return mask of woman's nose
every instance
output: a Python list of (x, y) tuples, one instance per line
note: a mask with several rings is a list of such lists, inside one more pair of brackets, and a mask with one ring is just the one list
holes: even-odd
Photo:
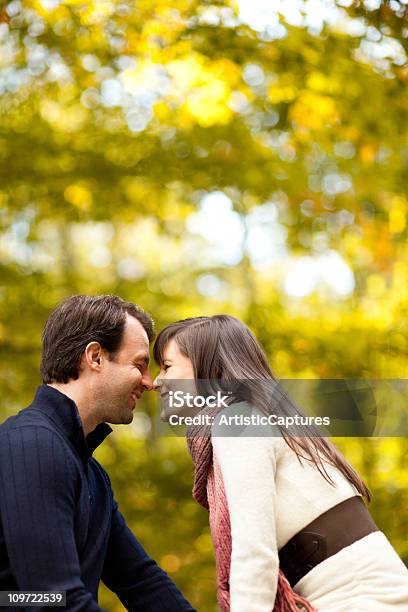
[(159, 379), (159, 375), (153, 380), (152, 385), (152, 389), (157, 391), (159, 390), (161, 385), (161, 381)]

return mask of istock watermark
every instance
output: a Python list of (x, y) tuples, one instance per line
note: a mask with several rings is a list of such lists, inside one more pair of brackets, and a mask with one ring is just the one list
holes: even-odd
[(168, 396), (169, 408), (180, 408), (184, 406), (191, 408), (202, 408), (206, 407), (213, 408), (217, 407), (223, 408), (223, 407), (227, 408), (228, 406), (227, 400), (231, 397), (229, 392), (226, 396), (219, 391), (214, 395), (205, 396), (201, 395), (194, 395), (189, 392), (186, 393), (181, 390), (176, 391), (169, 391)]
[(271, 426), (279, 426), (288, 429), (295, 425), (299, 425), (308, 426), (312, 425), (321, 426), (330, 426), (330, 417), (308, 416), (297, 415), (293, 416), (279, 416), (275, 414), (267, 415), (263, 415), (258, 413), (250, 414), (225, 414), (221, 413), (218, 417), (207, 414), (198, 414), (194, 416), (172, 414), (169, 418), (169, 424), (173, 426), (206, 426), (215, 424), (219, 427), (231, 427), (254, 426), (258, 427)]
[(408, 437), (408, 379), (295, 379), (267, 380), (170, 380), (164, 379), (158, 387), (161, 400), (158, 418), (152, 423), (157, 435), (189, 435), (189, 427), (203, 427), (203, 435), (249, 436), (344, 437)]

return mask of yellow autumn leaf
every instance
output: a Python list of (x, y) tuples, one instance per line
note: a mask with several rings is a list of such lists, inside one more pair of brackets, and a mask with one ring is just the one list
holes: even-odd
[(67, 201), (72, 204), (78, 209), (86, 211), (90, 209), (93, 201), (93, 197), (91, 191), (84, 185), (79, 183), (70, 185), (64, 190), (64, 196)]
[(339, 116), (335, 102), (331, 97), (321, 95), (308, 91), (304, 91), (292, 106), (290, 112), (290, 117), (294, 124), (298, 127), (316, 130), (323, 128), (328, 125), (332, 125), (339, 120)]

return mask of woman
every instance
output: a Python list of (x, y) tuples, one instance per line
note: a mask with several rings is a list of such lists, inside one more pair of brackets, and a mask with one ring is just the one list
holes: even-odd
[[(329, 440), (319, 436), (313, 428), (307, 430), (315, 435), (305, 436), (302, 424), (292, 436), (282, 427), (280, 436), (260, 434), (255, 425), (248, 427), (241, 436), (227, 435), (221, 424), (221, 416), (231, 414), (270, 413), (271, 404), (265, 389), (278, 387), (261, 346), (247, 327), (232, 316), (219, 315), (211, 317), (197, 317), (173, 323), (161, 331), (155, 343), (154, 356), (161, 369), (154, 385), (167, 402), (175, 383), (192, 381), (196, 394), (215, 395), (216, 391), (229, 389), (218, 406), (202, 408), (200, 414), (207, 413), (212, 419), (190, 427), (188, 440), (195, 467), (194, 498), (209, 510), (211, 531), (216, 555), (218, 598), (221, 609), (236, 612), (296, 611), (301, 607), (329, 612), (383, 612), (408, 609), (408, 571), (384, 534), (376, 526), (362, 500), (370, 501), (370, 492), (358, 474)], [(273, 404), (274, 411), (284, 416), (299, 412), (283, 393)], [(179, 413), (188, 413), (184, 404)]]

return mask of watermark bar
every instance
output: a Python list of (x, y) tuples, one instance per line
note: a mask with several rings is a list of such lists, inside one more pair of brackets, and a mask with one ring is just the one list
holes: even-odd
[(66, 607), (66, 591), (60, 591), (0, 591), (0, 607)]
[(160, 400), (159, 415), (154, 425), (157, 435), (204, 436), (329, 437), (408, 437), (408, 379), (346, 379), (214, 380), (173, 380), (165, 379), (159, 384)]

